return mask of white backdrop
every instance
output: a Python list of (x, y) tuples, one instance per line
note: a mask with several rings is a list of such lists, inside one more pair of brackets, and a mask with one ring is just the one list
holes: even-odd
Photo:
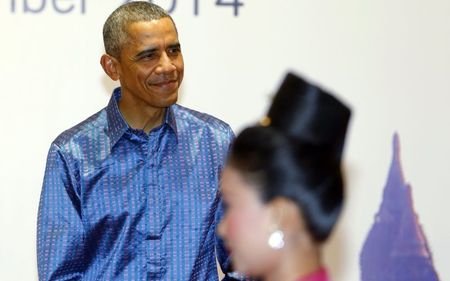
[[(232, 6), (216, 6), (216, 0), (163, 0), (154, 2), (168, 9), (174, 4), (173, 16), (177, 24), (185, 60), (186, 71), (180, 103), (198, 110), (208, 112), (230, 123), (237, 132), (244, 126), (260, 118), (266, 110), (271, 94), (278, 86), (287, 70), (292, 70), (336, 93), (354, 109), (345, 157), (348, 176), (347, 202), (344, 213), (336, 231), (326, 247), (326, 258), (335, 280), (359, 281), (359, 253), (379, 206), (391, 158), (391, 139), (394, 131), (399, 131), (402, 148), (402, 159), (406, 180), (412, 184), (414, 203), (434, 257), (434, 263), (441, 280), (450, 280), (450, 229), (448, 225), (450, 180), (447, 174), (450, 170), (450, 111), (446, 110), (450, 103), (450, 26), (448, 22), (450, 2), (442, 0), (379, 0), (375, 1), (337, 0), (239, 0), (244, 3), (235, 17)], [(35, 250), (36, 216), (46, 156), (50, 143), (58, 134), (104, 107), (114, 86), (102, 71), (99, 62), (103, 49), (101, 34), (102, 25), (107, 15), (124, 0), (2, 0), (0, 4), (0, 86), (0, 119), (2, 132), (0, 142), (0, 280), (37, 280)]]

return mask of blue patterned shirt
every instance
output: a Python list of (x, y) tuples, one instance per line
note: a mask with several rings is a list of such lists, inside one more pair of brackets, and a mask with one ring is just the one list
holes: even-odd
[(216, 118), (176, 105), (168, 107), (163, 124), (147, 133), (130, 128), (119, 111), (120, 87), (114, 91), (107, 107), (78, 125), (64, 132), (52, 143), (49, 151), (40, 202), (38, 218), (37, 248), (39, 280), (48, 280), (217, 280), (216, 255), (223, 268), (227, 266), (226, 255), (215, 233), (216, 223), (221, 214), (218, 190), (219, 176), (231, 142), (234, 136), (229, 126)]

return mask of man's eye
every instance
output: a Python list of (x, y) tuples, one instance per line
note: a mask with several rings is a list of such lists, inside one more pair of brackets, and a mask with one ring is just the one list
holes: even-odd
[(172, 47), (174, 48), (169, 48), (168, 52), (170, 53), (168, 54), (178, 54), (180, 51), (181, 53), (181, 51), (180, 47)]
[(151, 60), (155, 58), (157, 54), (156, 52), (144, 52), (140, 54), (136, 57), (136, 60)]
[(143, 56), (142, 57), (142, 58), (147, 59), (151, 59), (155, 57), (157, 55), (154, 53), (148, 53)]

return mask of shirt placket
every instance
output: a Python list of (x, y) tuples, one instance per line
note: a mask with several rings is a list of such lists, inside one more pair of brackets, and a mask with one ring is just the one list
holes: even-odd
[(146, 190), (147, 201), (146, 212), (146, 224), (147, 228), (146, 245), (147, 269), (147, 279), (149, 280), (162, 279), (166, 271), (166, 259), (164, 252), (162, 240), (162, 236), (164, 221), (165, 207), (164, 200), (165, 200), (163, 191), (158, 179), (159, 159), (160, 158), (159, 151), (159, 145), (158, 131), (151, 131), (148, 137), (147, 146), (146, 169), (148, 172), (148, 182)]

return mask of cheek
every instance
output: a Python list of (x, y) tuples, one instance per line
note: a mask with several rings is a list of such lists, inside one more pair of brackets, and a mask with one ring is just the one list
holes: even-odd
[(175, 64), (179, 77), (180, 82), (183, 78), (184, 72), (184, 65), (183, 60), (181, 57), (180, 61), (176, 62)]
[(177, 67), (178, 69), (183, 70), (184, 68), (184, 60), (182, 54), (180, 54), (174, 62), (174, 63)]
[(141, 68), (136, 72), (138, 77), (142, 80), (145, 80), (150, 78), (154, 73), (154, 68), (156, 68), (152, 65), (148, 65), (148, 66), (144, 68), (144, 67)]
[(256, 221), (254, 217), (250, 214), (243, 212), (236, 212), (230, 215), (228, 220), (227, 227), (227, 235), (230, 240), (241, 240), (245, 239), (247, 233), (257, 230), (255, 228)]
[(232, 217), (227, 225), (228, 240), (232, 248), (232, 259), (235, 270), (254, 276), (259, 276), (265, 272), (267, 268), (271, 268), (273, 257), (273, 253), (270, 249), (267, 243), (268, 236), (267, 223), (263, 217), (257, 215), (247, 214), (242, 212), (237, 215)]
[(143, 62), (139, 64), (135, 64), (131, 65), (129, 71), (130, 75), (139, 80), (146, 80), (153, 73), (156, 66), (154, 62), (148, 61), (150, 62)]

